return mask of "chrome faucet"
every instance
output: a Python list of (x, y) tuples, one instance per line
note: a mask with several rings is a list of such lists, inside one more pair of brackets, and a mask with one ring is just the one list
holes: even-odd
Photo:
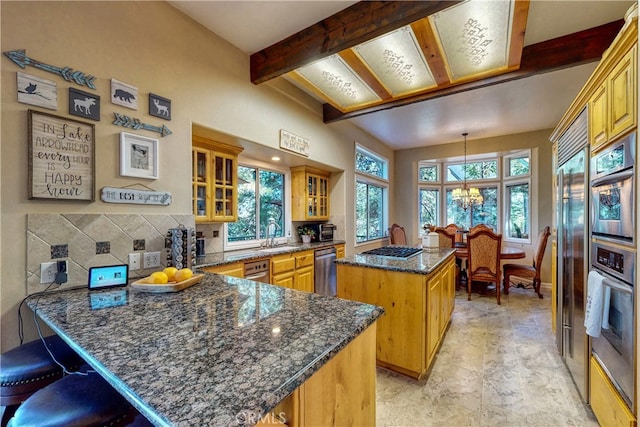
[(266, 228), (266, 237), (265, 246), (268, 247), (274, 247), (275, 245), (275, 236), (277, 231), (278, 225), (275, 221), (275, 219), (271, 217), (268, 220), (268, 224)]

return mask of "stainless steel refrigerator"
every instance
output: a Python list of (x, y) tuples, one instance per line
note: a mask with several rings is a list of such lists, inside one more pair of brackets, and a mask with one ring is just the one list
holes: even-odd
[(587, 130), (587, 114), (585, 109), (572, 125), (558, 141), (558, 169), (557, 173), (558, 193), (557, 209), (558, 269), (558, 289), (556, 337), (558, 348), (584, 402), (588, 400), (588, 340), (584, 325), (586, 288), (588, 275), (589, 245), (588, 220), (589, 210), (589, 152)]

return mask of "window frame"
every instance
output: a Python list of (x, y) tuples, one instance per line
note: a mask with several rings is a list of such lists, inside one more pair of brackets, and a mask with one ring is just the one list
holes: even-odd
[[(532, 175), (532, 154), (530, 149), (523, 150), (503, 155), (503, 169), (504, 173), (502, 177), (503, 181), (508, 180), (516, 179), (520, 180), (526, 178), (530, 178)], [(523, 158), (526, 154), (529, 160), (529, 172), (526, 174), (514, 175), (510, 175), (510, 170), (509, 163), (511, 159)]]
[[(533, 222), (531, 217), (532, 207), (532, 189), (531, 178), (529, 177), (523, 179), (513, 179), (505, 180), (502, 182), (504, 199), (503, 204), (505, 206), (503, 214), (504, 229), (503, 236), (504, 240), (508, 242), (530, 244), (532, 241), (532, 232)], [(528, 203), (527, 207), (528, 237), (524, 238), (511, 237), (511, 228), (510, 224), (511, 208), (509, 187), (513, 187), (527, 184), (528, 188)]]
[[(357, 228), (357, 215), (354, 215), (354, 234), (353, 232), (354, 246), (356, 247), (378, 241), (388, 238), (389, 218), (389, 180), (388, 176), (389, 162), (387, 158), (356, 142), (354, 152), (354, 184), (353, 189), (354, 193), (354, 213), (357, 213), (357, 189), (358, 183), (367, 185), (367, 189), (370, 186), (377, 186), (382, 188), (382, 204), (383, 202), (382, 215), (381, 236), (361, 241), (358, 241)], [(383, 177), (362, 171), (357, 168), (357, 154), (358, 152), (371, 157), (383, 163)]]
[[(291, 202), (291, 171), (287, 168), (276, 165), (270, 164), (252, 159), (238, 159), (238, 166), (257, 169), (259, 173), (260, 170), (284, 174), (283, 205), (283, 220), (284, 228), (282, 237), (276, 237), (274, 241), (277, 244), (283, 244), (287, 242), (287, 237), (291, 232), (291, 210), (290, 206)], [(222, 235), (223, 250), (226, 251), (255, 248), (261, 246), (265, 239), (258, 238), (250, 240), (232, 242), (228, 241), (229, 233), (228, 227), (229, 223), (223, 223), (223, 237)], [(255, 212), (259, 217), (259, 208)], [(258, 198), (256, 200), (258, 204)]]
[[(501, 184), (500, 180), (493, 180), (489, 181), (473, 181), (475, 186), (481, 190), (489, 188), (496, 190), (496, 217), (495, 232), (499, 233), (502, 228), (501, 219), (501, 211), (502, 207), (501, 200)], [(442, 197), (444, 202), (442, 207), (443, 219), (448, 222), (450, 221), (448, 217), (447, 208), (447, 193), (460, 186), (449, 184), (443, 187), (443, 193)], [(469, 228), (467, 230), (474, 226), (473, 223), (473, 206), (467, 211)]]
[[(437, 162), (425, 161), (418, 161), (418, 181), (419, 185), (433, 185), (442, 184), (443, 179), (442, 178), (442, 163)], [(436, 181), (425, 181), (420, 178), (420, 167), (436, 167)]]
[[(438, 193), (437, 199), (436, 216), (436, 221), (433, 225), (439, 226), (442, 215), (443, 206), (442, 205), (443, 186), (430, 185), (418, 184), (418, 210), (417, 214), (418, 220), (418, 226), (417, 230), (419, 235), (423, 232), (424, 223), (422, 223), (421, 218), (421, 198), (420, 196), (422, 191), (437, 191)], [(423, 180), (418, 182), (424, 182)]]
[[(497, 182), (501, 180), (501, 166), (500, 155), (494, 155), (492, 156), (480, 156), (476, 158), (467, 159), (466, 163), (467, 165), (477, 163), (481, 163), (495, 161), (496, 165), (496, 178), (485, 178), (473, 179), (466, 176), (467, 183), (473, 183), (477, 186), (487, 182)], [(454, 185), (465, 182), (465, 179), (455, 180), (450, 180), (448, 177), (448, 171), (450, 166), (465, 165), (465, 160), (459, 161), (449, 161), (443, 162), (442, 180), (441, 180), (444, 185)]]

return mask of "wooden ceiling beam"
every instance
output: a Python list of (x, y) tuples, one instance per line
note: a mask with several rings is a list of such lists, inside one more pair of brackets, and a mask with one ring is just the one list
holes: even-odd
[(362, 115), (455, 94), (532, 76), (600, 60), (604, 51), (608, 48), (624, 24), (624, 20), (618, 20), (613, 22), (575, 33), (523, 47), (520, 69), (484, 79), (451, 86), (383, 104), (355, 111), (344, 113), (334, 108), (329, 104), (323, 104), (323, 111), (324, 122), (329, 123), (355, 117)]
[(361, 1), (281, 41), (250, 56), (250, 73), (252, 83), (258, 84), (274, 78), (314, 61), (352, 47), (445, 9), (460, 2), (462, 0), (435, 0), (433, 1)]
[(520, 64), (524, 43), (525, 34), (528, 16), (529, 4), (529, 0), (515, 0), (513, 20), (508, 62), (508, 67), (518, 66)]

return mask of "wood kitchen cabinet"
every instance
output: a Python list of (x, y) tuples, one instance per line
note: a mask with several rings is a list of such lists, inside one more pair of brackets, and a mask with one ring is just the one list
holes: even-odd
[(217, 142), (206, 138), (193, 135), (192, 144), (192, 174), (193, 212), (197, 223), (210, 222), (233, 222), (237, 220), (237, 157), (243, 148)]
[(377, 321), (377, 364), (415, 378), (421, 378), (428, 372), (449, 324), (455, 296), (455, 257), (451, 255), (432, 272), (426, 275), (407, 272), (365, 267), (341, 263), (337, 263), (337, 297), (384, 307), (385, 315)]
[(590, 358), (590, 399), (591, 407), (598, 421), (601, 426), (621, 426), (636, 427), (636, 419), (609, 379), (600, 365), (594, 357)]
[(282, 415), (286, 420), (286, 425), (290, 427), (317, 426), (375, 426), (376, 386), (375, 344), (377, 326), (373, 324), (335, 356), (271, 411), (265, 420), (255, 425), (260, 427), (284, 425), (273, 419)]
[(206, 267), (200, 269), (205, 272), (214, 273), (231, 276), (239, 278), (244, 278), (244, 263), (240, 262), (236, 262), (238, 263), (226, 264), (218, 266)]
[(273, 256), (271, 259), (271, 284), (308, 292), (314, 292), (314, 250), (305, 251)]
[(593, 94), (589, 102), (589, 118), (592, 149), (596, 149), (606, 143), (615, 139), (630, 129), (636, 126), (636, 92), (637, 72), (636, 68), (637, 56), (637, 46), (633, 48), (623, 56)]
[(637, 128), (637, 90), (637, 63), (638, 59), (637, 48), (638, 42), (637, 19), (632, 19), (625, 24), (608, 49), (604, 52), (601, 60), (550, 136), (552, 142), (557, 142), (587, 105), (588, 106), (589, 140), (591, 151), (595, 152), (603, 148), (610, 142)]
[(336, 258), (344, 258), (345, 256), (345, 245), (343, 244), (337, 244), (336, 246), (335, 244), (336, 252)]
[(330, 173), (325, 171), (307, 166), (291, 167), (292, 175), (291, 179), (292, 195), (292, 220), (296, 221), (319, 220), (328, 220), (330, 214), (329, 201), (329, 179)]

